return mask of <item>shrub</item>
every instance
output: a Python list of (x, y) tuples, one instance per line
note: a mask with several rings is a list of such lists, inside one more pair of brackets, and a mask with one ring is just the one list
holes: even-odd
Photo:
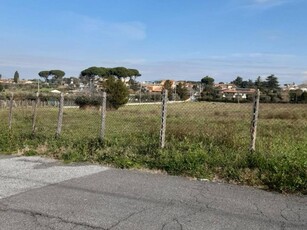
[(107, 94), (107, 107), (117, 109), (127, 103), (129, 98), (129, 90), (121, 80), (117, 80), (113, 77), (109, 77), (104, 83), (103, 81), (103, 86)]
[(98, 107), (101, 103), (101, 99), (98, 97), (97, 96), (93, 97), (82, 95), (83, 96), (79, 96), (75, 99), (75, 103), (81, 108), (84, 108), (88, 106), (93, 106)]
[(0, 82), (0, 92), (4, 91), (4, 87)]

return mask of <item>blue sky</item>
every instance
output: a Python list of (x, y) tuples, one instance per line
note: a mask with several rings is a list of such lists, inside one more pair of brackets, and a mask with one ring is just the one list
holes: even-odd
[(5, 77), (13, 77), (15, 70), (19, 72), (21, 78), (37, 78), (40, 70), (60, 69), (66, 72), (66, 77), (77, 76), (82, 70), (91, 66), (113, 67), (120, 66), (137, 69), (142, 73), (141, 81), (166, 79), (187, 80), (198, 80), (207, 75), (211, 76), (217, 81), (229, 82), (240, 76), (244, 79), (255, 79), (259, 76), (264, 77), (275, 73), (281, 84), (294, 82), (298, 83), (307, 82), (307, 0), (111, 0), (0, 0), (0, 74)]

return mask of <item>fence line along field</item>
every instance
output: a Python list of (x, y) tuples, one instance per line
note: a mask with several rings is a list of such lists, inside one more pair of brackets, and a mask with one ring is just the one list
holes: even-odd
[(166, 145), (164, 149), (159, 149), (159, 132), (161, 124), (161, 104), (127, 105), (116, 110), (109, 110), (106, 114), (105, 142), (99, 139), (101, 112), (97, 109), (83, 109), (68, 107), (64, 107), (62, 131), (60, 138), (55, 137), (57, 125), (58, 108), (50, 106), (38, 106), (34, 134), (32, 130), (33, 106), (26, 106), (21, 103), (12, 109), (12, 129), (8, 129), (9, 111), (7, 107), (0, 109), (1, 125), (0, 152), (5, 153), (17, 152), (30, 155), (37, 154), (51, 155), (66, 160), (91, 161), (111, 164), (120, 167), (143, 167), (163, 170), (169, 173), (202, 178), (218, 178), (239, 183), (260, 186), (281, 191), (297, 191), (305, 193), (307, 188), (307, 104), (260, 104), (258, 127), (256, 143), (256, 152), (250, 153), (249, 149), (250, 141), (250, 128), (252, 116), (252, 103), (241, 103), (182, 102), (168, 104), (167, 109), (166, 132)]

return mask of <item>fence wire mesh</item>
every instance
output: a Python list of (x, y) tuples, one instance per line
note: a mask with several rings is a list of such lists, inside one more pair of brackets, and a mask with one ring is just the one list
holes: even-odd
[[(253, 107), (252, 103), (195, 102), (189, 101), (168, 101), (166, 121), (166, 146), (185, 141), (193, 143), (209, 143), (208, 147), (215, 145), (225, 149), (242, 150), (248, 150), (251, 142), (251, 127)], [(284, 104), (278, 103), (274, 104), (260, 103), (256, 150), (260, 151), (289, 152), (296, 148), (300, 148), (306, 151), (307, 135), (307, 104)], [(161, 96), (155, 96), (159, 101), (148, 100), (153, 96), (147, 95), (145, 100), (127, 104), (119, 109), (107, 109), (105, 124), (105, 139), (128, 148), (130, 145), (141, 146), (143, 141), (147, 140), (158, 146), (160, 136), (162, 108)], [(10, 131), (21, 140), (34, 134), (39, 138), (51, 138), (55, 135), (58, 123), (59, 101), (60, 96), (53, 94), (41, 96), (36, 109), (35, 126), (33, 130), (33, 121), (36, 99), (35, 95), (31, 98), (20, 95), (13, 95), (12, 112), (11, 122), (9, 119), (10, 107), (10, 95), (2, 94), (0, 103), (1, 132), (9, 133), (9, 122), (12, 126)], [(60, 135), (62, 139), (73, 140), (80, 140), (98, 138), (101, 130), (101, 106), (87, 107), (80, 108), (76, 105), (73, 97), (65, 94), (64, 99), (62, 130)], [(102, 99), (102, 94), (98, 94), (98, 99)]]

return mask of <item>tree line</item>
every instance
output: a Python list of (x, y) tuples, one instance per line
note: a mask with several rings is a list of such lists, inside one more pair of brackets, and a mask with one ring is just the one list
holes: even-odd
[[(112, 68), (92, 66), (81, 71), (79, 77), (64, 78), (65, 72), (61, 70), (45, 70), (38, 73), (39, 76), (44, 79), (44, 82), (57, 85), (69, 84), (72, 82), (76, 85), (82, 84), (91, 86), (92, 88), (94, 83), (99, 88), (105, 90), (111, 95), (113, 91), (118, 91), (117, 95), (121, 95), (128, 98), (129, 92), (129, 89), (133, 92), (139, 91), (145, 94), (146, 90), (136, 79), (142, 74), (136, 69), (132, 69), (124, 67), (116, 67)], [(307, 92), (303, 92), (302, 90), (291, 90), (288, 92), (283, 92), (281, 88), (277, 77), (273, 74), (266, 77), (263, 81), (262, 77), (258, 77), (254, 80), (249, 79), (245, 81), (242, 77), (238, 76), (233, 80), (230, 83), (241, 89), (259, 89), (261, 92), (261, 96), (260, 100), (263, 102), (293, 102), (298, 103), (302, 102), (307, 103)], [(189, 98), (193, 92), (199, 92), (200, 94), (199, 100), (214, 101), (222, 101), (227, 100), (222, 97), (220, 88), (216, 86), (214, 77), (206, 76), (199, 81), (193, 81), (193, 91), (188, 90), (185, 83), (180, 82), (174, 86), (172, 80), (166, 80), (163, 86), (164, 89), (168, 89), (169, 100), (185, 100)], [(18, 84), (19, 78), (19, 73), (16, 71), (14, 75), (14, 82)], [(252, 95), (248, 95), (245, 100), (252, 100)], [(130, 89), (127, 88), (123, 81), (128, 82), (129, 88)], [(4, 87), (0, 86), (0, 91), (4, 91)], [(224, 82), (219, 82), (219, 84), (224, 84)], [(126, 101), (125, 97), (122, 101)]]
[(118, 78), (119, 79), (124, 79), (128, 78), (130, 79), (134, 79), (134, 80), (141, 75), (137, 69), (131, 69), (123, 67), (108, 68), (104, 67), (99, 67), (93, 66), (81, 71), (80, 76), (81, 81), (87, 83), (90, 81), (95, 79), (95, 77), (103, 78), (114, 77)]
[[(128, 102), (129, 93), (128, 89), (122, 80), (129, 79), (131, 85), (135, 85), (135, 79), (141, 75), (137, 69), (132, 69), (124, 67), (115, 67), (113, 68), (93, 66), (86, 69), (82, 70), (80, 74), (78, 79), (74, 78), (62, 78), (65, 76), (65, 72), (61, 70), (49, 70), (41, 71), (37, 74), (47, 82), (45, 83), (54, 83), (58, 84), (67, 83), (69, 84), (72, 79), (74, 83), (82, 83), (88, 85), (92, 88), (94, 83), (99, 86), (100, 89), (104, 91), (108, 94), (107, 103), (109, 108), (113, 108), (118, 109), (122, 105)], [(98, 101), (97, 97), (92, 96), (90, 97), (82, 95), (76, 99), (76, 103), (81, 106), (97, 106)]]
[[(82, 70), (79, 76), (80, 81), (83, 83), (88, 83), (96, 78), (102, 78), (115, 77), (119, 79), (124, 79), (129, 78), (134, 80), (141, 75), (137, 69), (131, 69), (123, 67), (113, 67), (115, 68), (99, 67), (94, 66), (86, 69)], [(42, 78), (43, 78), (45, 82), (60, 83), (63, 81), (63, 77), (65, 76), (65, 72), (61, 70), (43, 70), (45, 71), (41, 71), (37, 74)]]
[[(263, 81), (261, 77), (257, 77), (254, 81), (250, 79), (246, 80), (239, 76), (229, 83), (234, 84), (237, 88), (244, 89), (259, 89), (261, 93), (261, 97), (260, 98), (261, 102), (273, 103), (280, 102), (307, 102), (307, 92), (303, 92), (302, 90), (291, 90), (288, 92), (283, 92), (280, 86), (278, 78), (274, 74), (267, 76)], [(220, 88), (215, 86), (215, 79), (209, 76), (205, 76), (207, 77), (202, 78), (200, 82), (201, 90), (201, 95), (200, 100), (216, 100), (214, 101), (222, 100), (220, 92)], [(247, 95), (246, 100), (252, 100), (252, 97)], [(219, 84), (224, 84), (224, 82), (219, 82)]]

